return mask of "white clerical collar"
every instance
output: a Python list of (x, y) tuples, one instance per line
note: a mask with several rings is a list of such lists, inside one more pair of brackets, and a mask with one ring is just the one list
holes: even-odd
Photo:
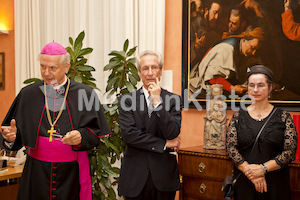
[(62, 84), (61, 84), (52, 88), (54, 88), (54, 90), (56, 90), (65, 85), (66, 84), (68, 79), (66, 75), (65, 74), (65, 79)]

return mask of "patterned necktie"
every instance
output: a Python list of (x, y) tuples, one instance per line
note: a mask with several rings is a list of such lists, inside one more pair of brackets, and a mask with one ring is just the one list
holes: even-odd
[(153, 103), (151, 99), (151, 97), (149, 94), (148, 101), (149, 99), (148, 112), (148, 117), (150, 118), (153, 111)]

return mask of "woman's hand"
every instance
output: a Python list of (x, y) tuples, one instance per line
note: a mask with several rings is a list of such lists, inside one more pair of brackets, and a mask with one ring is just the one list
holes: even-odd
[(257, 191), (261, 193), (266, 192), (267, 192), (267, 184), (265, 178), (265, 173), (261, 165), (257, 164), (249, 164), (244, 168), (243, 172), (248, 179), (253, 183)]
[(266, 192), (267, 192), (267, 185), (264, 175), (263, 177), (253, 178), (251, 180), (254, 185), (256, 190), (261, 193)]
[(261, 165), (257, 164), (250, 164), (246, 167), (245, 168), (243, 172), (248, 178), (250, 181), (253, 178), (263, 177), (265, 175), (265, 171), (263, 169)]

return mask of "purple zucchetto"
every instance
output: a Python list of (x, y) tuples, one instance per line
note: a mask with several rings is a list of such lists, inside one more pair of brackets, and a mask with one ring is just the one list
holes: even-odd
[(68, 53), (65, 48), (61, 45), (57, 43), (53, 42), (51, 42), (44, 46), (45, 47), (41, 50), (41, 54), (52, 55), (60, 55)]

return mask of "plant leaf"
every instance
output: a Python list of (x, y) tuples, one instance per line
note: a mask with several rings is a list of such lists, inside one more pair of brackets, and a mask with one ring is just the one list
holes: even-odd
[(131, 83), (131, 84), (135, 86), (137, 84), (137, 80), (133, 77), (135, 76), (129, 75), (128, 74), (129, 79)]
[(127, 81), (126, 80), (125, 84), (129, 92), (131, 92), (135, 90), (134, 86), (129, 82)]
[(82, 77), (80, 76), (75, 76), (74, 78), (74, 82), (75, 81), (79, 83), (82, 83)]
[(134, 47), (128, 51), (129, 52), (125, 55), (128, 57), (132, 56), (136, 50), (136, 47), (138, 46), (136, 46)]
[(126, 52), (128, 48), (129, 42), (129, 40), (127, 38), (126, 41), (124, 43), (123, 47), (123, 51)]
[(120, 62), (121, 61), (113, 61), (111, 62), (104, 67), (104, 71), (110, 70), (111, 69), (117, 66), (119, 66)]
[(80, 45), (81, 47), (80, 48), (81, 50), (82, 45), (82, 42), (85, 36), (85, 32), (83, 30), (77, 37), (74, 44), (74, 48), (76, 48), (77, 45)]
[(101, 184), (107, 188), (110, 188), (111, 187), (111, 183), (109, 179), (110, 178), (101, 178), (100, 181)]
[(130, 63), (128, 63), (128, 66), (133, 72), (138, 73), (138, 70), (134, 64)]
[(117, 57), (113, 57), (108, 61), (110, 62), (115, 61), (119, 61), (120, 63), (121, 59)]
[(80, 66), (79, 65), (78, 70), (83, 72), (88, 71), (95, 71), (95, 68), (91, 66), (85, 65), (84, 66)]
[(75, 63), (77, 67), (78, 66), (83, 65), (87, 62), (87, 59), (85, 58), (81, 58), (83, 59), (79, 60)]
[(73, 47), (73, 41), (72, 37), (69, 37), (69, 42)]
[(42, 80), (38, 78), (31, 78), (29, 79), (28, 79), (23, 82), (24, 84), (28, 84), (38, 82)]
[(114, 190), (111, 188), (107, 191), (109, 197), (111, 197), (107, 200), (115, 200), (116, 199), (116, 195)]
[(120, 169), (116, 167), (114, 167), (111, 169), (115, 172), (113, 173), (120, 174)]
[(71, 48), (71, 47), (67, 47), (65, 48), (70, 55), (75, 53), (73, 51)]
[(109, 55), (115, 56), (122, 59), (123, 60), (125, 56), (125, 52), (123, 51), (112, 51)]
[(136, 58), (131, 58), (126, 62), (134, 64), (136, 63)]
[(96, 84), (90, 81), (84, 81), (84, 85), (85, 84), (90, 87), (94, 89), (96, 89), (100, 91), (99, 87), (98, 89), (96, 85)]
[(111, 88), (113, 84), (117, 81), (118, 78), (119, 80), (119, 77), (114, 77), (110, 79), (109, 79), (107, 83), (106, 92), (108, 92)]
[(117, 176), (117, 174), (112, 170), (108, 168), (104, 168), (103, 170), (108, 174), (113, 176)]
[(83, 48), (85, 49), (81, 49), (78, 55), (79, 56), (83, 56), (89, 54), (93, 52), (93, 49), (91, 48)]
[(113, 96), (116, 91), (116, 89), (114, 89), (111, 91), (110, 92), (107, 96), (107, 99), (111, 98), (112, 94)]
[(122, 65), (116, 67), (117, 72), (121, 72), (124, 71), (124, 66)]
[(83, 30), (78, 36), (75, 41), (74, 46), (74, 55), (75, 53), (74, 58), (74, 60), (78, 58), (77, 57), (81, 56), (80, 55), (80, 51), (82, 47), (83, 43), (82, 42), (85, 36), (85, 34)]

